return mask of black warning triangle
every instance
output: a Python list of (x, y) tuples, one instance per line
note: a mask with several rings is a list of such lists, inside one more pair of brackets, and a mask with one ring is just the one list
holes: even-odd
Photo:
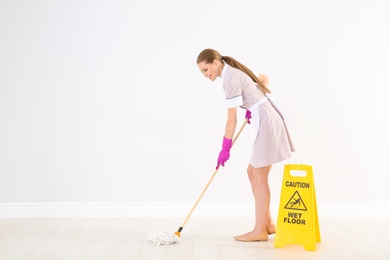
[(292, 196), (287, 203), (284, 208), (287, 209), (294, 210), (298, 210), (307, 211), (307, 209), (298, 191), (295, 191), (295, 192)]

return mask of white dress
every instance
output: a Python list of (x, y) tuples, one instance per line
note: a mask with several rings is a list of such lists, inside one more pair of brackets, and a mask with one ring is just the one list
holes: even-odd
[(253, 144), (253, 148), (250, 163), (251, 167), (258, 168), (271, 165), (289, 158), (295, 150), (285, 122), (283, 116), (272, 100), (268, 96), (261, 92), (256, 83), (246, 74), (240, 70), (232, 67), (225, 63), (224, 68), (222, 72), (223, 86), (226, 96), (227, 106), (231, 108), (239, 106), (243, 108), (251, 110), (251, 122), (254, 126), (256, 130), (255, 140)]

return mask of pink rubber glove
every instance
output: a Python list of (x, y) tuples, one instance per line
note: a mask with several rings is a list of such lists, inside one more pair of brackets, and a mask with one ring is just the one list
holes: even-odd
[(250, 124), (251, 123), (250, 120), (252, 117), (251, 118), (251, 113), (247, 108), (246, 112), (245, 119), (247, 119), (247, 123)]
[(222, 147), (221, 153), (220, 151), (218, 159), (216, 169), (218, 169), (220, 165), (224, 166), (225, 162), (229, 159), (230, 155), (230, 150), (232, 146), (232, 139), (228, 139), (224, 137)]

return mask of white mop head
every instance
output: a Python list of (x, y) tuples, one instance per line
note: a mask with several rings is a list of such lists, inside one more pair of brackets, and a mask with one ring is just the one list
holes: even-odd
[(166, 231), (161, 231), (163, 232), (158, 232), (150, 233), (147, 238), (147, 242), (149, 242), (159, 246), (160, 245), (167, 245), (175, 243), (179, 243), (181, 240), (182, 239), (172, 232)]

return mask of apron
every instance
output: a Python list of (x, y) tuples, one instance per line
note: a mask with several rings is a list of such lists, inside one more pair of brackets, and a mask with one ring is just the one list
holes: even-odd
[(252, 118), (251, 118), (253, 123), (255, 127), (255, 137), (256, 137), (259, 130), (259, 124), (260, 124), (258, 111), (258, 107), (262, 104), (268, 101), (277, 112), (279, 114), (283, 121), (284, 121), (285, 118), (283, 114), (279, 108), (277, 106), (272, 98), (269, 94), (265, 94), (265, 97), (263, 98), (253, 105), (248, 109), (251, 113)]

